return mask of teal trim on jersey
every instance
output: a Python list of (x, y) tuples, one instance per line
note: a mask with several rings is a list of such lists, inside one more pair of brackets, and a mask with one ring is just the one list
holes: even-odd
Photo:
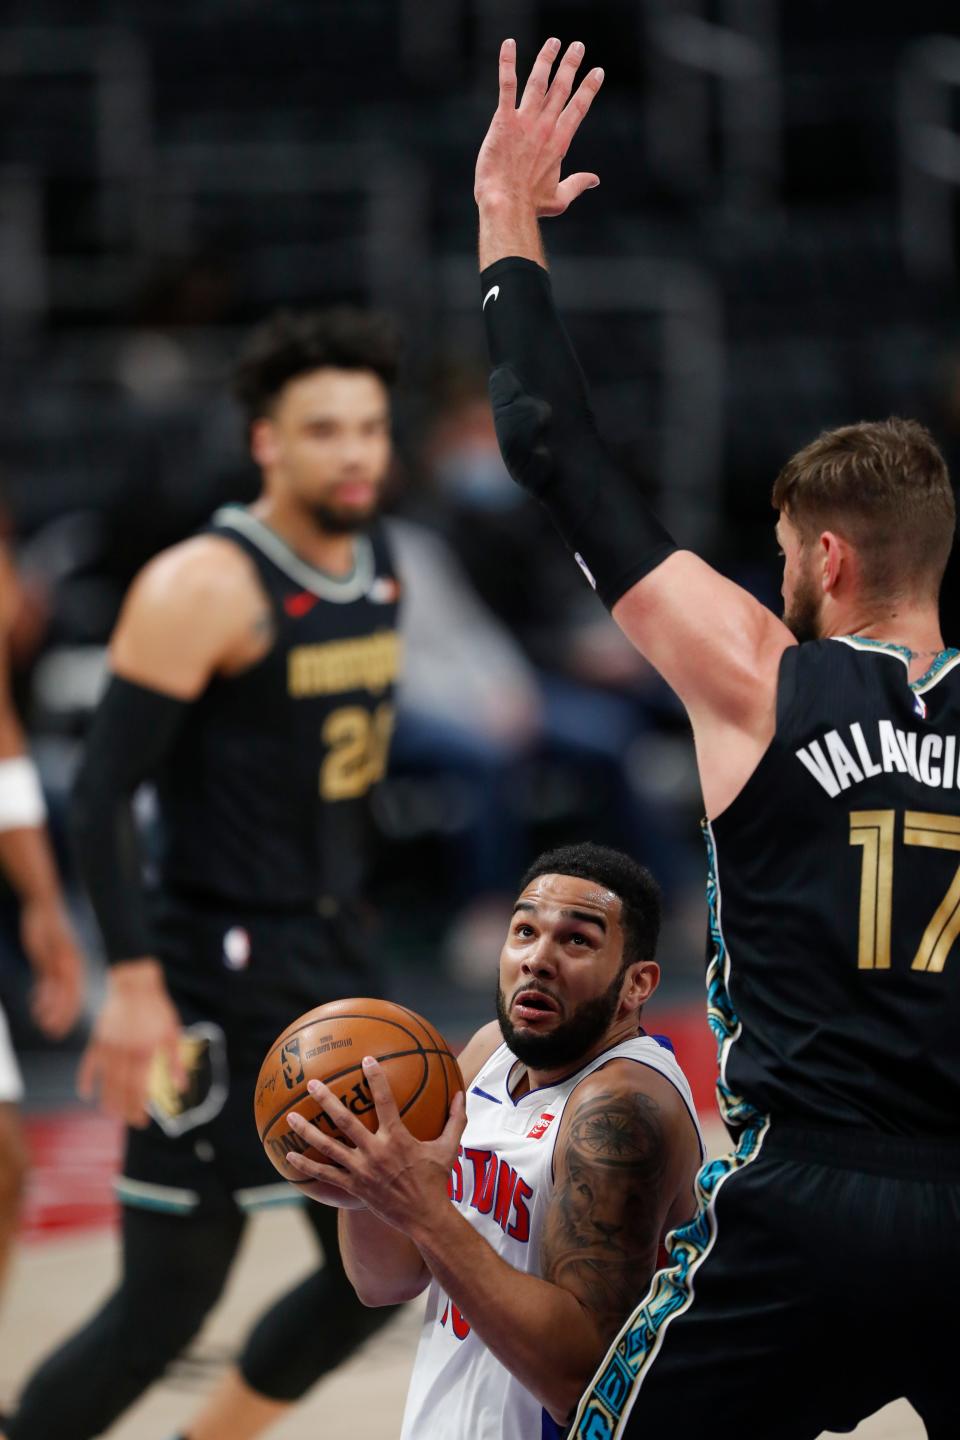
[(700, 1169), (695, 1184), (699, 1210), (693, 1220), (671, 1232), (666, 1242), (671, 1264), (655, 1274), (647, 1293), (612, 1344), (581, 1401), (569, 1435), (571, 1440), (615, 1440), (622, 1434), (645, 1377), (657, 1355), (670, 1322), (689, 1308), (694, 1298), (694, 1277), (717, 1241), (716, 1203), (718, 1192), (727, 1180), (757, 1158), (769, 1125), (769, 1118), (757, 1116), (742, 1134), (735, 1152), (708, 1162)]
[(945, 670), (949, 668), (960, 656), (960, 650), (951, 647), (944, 650), (935, 658), (932, 665), (924, 674), (915, 681), (911, 682), (910, 689), (916, 693), (921, 694), (931, 687)]
[(708, 1021), (717, 1043), (719, 1064), (717, 1087), (718, 1104), (725, 1122), (741, 1129), (736, 1151), (702, 1165), (694, 1184), (698, 1207), (696, 1217), (670, 1234), (666, 1243), (671, 1263), (653, 1277), (649, 1290), (612, 1345), (581, 1402), (569, 1440), (616, 1440), (632, 1409), (636, 1397), (671, 1320), (688, 1309), (693, 1299), (695, 1274), (712, 1249), (717, 1237), (716, 1197), (723, 1184), (756, 1158), (770, 1123), (753, 1105), (733, 1092), (726, 1081), (726, 1057), (743, 1029), (729, 995), (730, 960), (721, 925), (721, 898), (714, 837), (710, 823), (705, 819), (702, 824), (708, 858), (707, 894), (712, 955), (707, 972)]
[(718, 1076), (716, 1090), (720, 1112), (725, 1123), (735, 1127), (754, 1123), (762, 1117), (754, 1106), (730, 1089), (726, 1079), (726, 1065), (729, 1051), (740, 1036), (742, 1027), (729, 994), (730, 958), (723, 935), (721, 921), (721, 899), (714, 837), (709, 821), (703, 820), (702, 825), (708, 861), (707, 894), (710, 938), (712, 955), (707, 970), (707, 1019), (718, 1046)]
[[(864, 651), (876, 651), (892, 655), (900, 659), (908, 666), (911, 660), (915, 658), (915, 653), (907, 647), (891, 642), (855, 635), (832, 637), (857, 648), (862, 647)], [(943, 669), (960, 655), (960, 650), (952, 647), (947, 647), (936, 655), (927, 671), (915, 681), (909, 683), (909, 688), (915, 692), (928, 686), (937, 679)]]
[(231, 529), (243, 535), (291, 580), (319, 598), (338, 603), (350, 603), (366, 596), (375, 577), (376, 568), (373, 547), (368, 535), (360, 531), (353, 538), (354, 564), (350, 572), (342, 576), (333, 575), (314, 566), (296, 553), (280, 535), (243, 505), (232, 503), (219, 508), (212, 517), (212, 523), (224, 529)]

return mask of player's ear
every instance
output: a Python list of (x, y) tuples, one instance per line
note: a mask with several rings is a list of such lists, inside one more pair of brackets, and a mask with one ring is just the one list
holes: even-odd
[(825, 530), (819, 538), (821, 565), (821, 581), (823, 592), (829, 594), (836, 588), (843, 567), (850, 564), (852, 556), (851, 548), (846, 540), (834, 532)]
[(266, 417), (260, 417), (252, 423), (249, 434), (251, 455), (255, 463), (262, 469), (275, 464), (279, 453), (278, 437), (272, 421)]
[(624, 988), (621, 994), (621, 1004), (628, 1014), (640, 1010), (658, 986), (660, 975), (660, 966), (654, 961), (643, 960), (636, 962), (629, 967)]

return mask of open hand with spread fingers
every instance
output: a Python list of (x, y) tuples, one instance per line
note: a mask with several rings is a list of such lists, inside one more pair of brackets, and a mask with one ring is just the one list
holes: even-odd
[(568, 46), (551, 80), (551, 71), (562, 46), (558, 39), (549, 39), (540, 50), (517, 106), (516, 42), (508, 39), (501, 46), (499, 61), (499, 103), (478, 156), (475, 179), (475, 198), (479, 207), (504, 202), (531, 206), (537, 217), (559, 216), (582, 192), (599, 184), (599, 176), (582, 171), (560, 180), (561, 166), (575, 135), (603, 81), (603, 70), (591, 69), (574, 92), (574, 82), (584, 54), (584, 45), (578, 41)]
[(290, 1126), (311, 1148), (325, 1157), (322, 1163), (291, 1150), (286, 1157), (289, 1164), (314, 1184), (303, 1187), (305, 1193), (324, 1203), (352, 1209), (357, 1201), (386, 1222), (402, 1232), (415, 1222), (422, 1223), (431, 1206), (448, 1203), (447, 1185), (465, 1122), (464, 1094), (458, 1090), (443, 1130), (435, 1141), (417, 1141), (405, 1127), (386, 1076), (375, 1058), (365, 1056), (362, 1069), (376, 1107), (379, 1128), (372, 1134), (321, 1081), (310, 1080), (308, 1088), (342, 1138), (332, 1138), (294, 1111), (289, 1116)]

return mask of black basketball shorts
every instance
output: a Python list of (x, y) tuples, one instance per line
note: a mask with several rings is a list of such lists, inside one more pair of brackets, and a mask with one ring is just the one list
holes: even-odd
[(680, 1440), (814, 1440), (825, 1430), (845, 1432), (888, 1402), (906, 1396), (935, 1440), (960, 1435), (951, 1311), (960, 1283), (960, 1147), (857, 1133), (812, 1131), (762, 1119), (743, 1133), (736, 1153), (705, 1164), (697, 1181), (701, 1210), (692, 1222), (674, 1232), (667, 1244), (672, 1264), (660, 1271), (617, 1337), (580, 1403), (570, 1440), (645, 1440), (662, 1434)]
[(302, 1012), (335, 999), (384, 993), (367, 957), (365, 924), (352, 908), (329, 915), (306, 914), (254, 915), (239, 909), (203, 908), (166, 896), (156, 902), (154, 922), (167, 983), (184, 1025), (183, 1053), (189, 1078), (186, 1091), (178, 1094), (163, 1063), (154, 1064), (150, 1092), (150, 1125), (144, 1130), (128, 1129), (122, 1173), (115, 1186), (123, 1204), (183, 1214), (235, 1206), (250, 1209), (298, 1201), (297, 1191), (279, 1177), (266, 1158), (254, 1124), (254, 1089), (260, 1065), (275, 1037)]

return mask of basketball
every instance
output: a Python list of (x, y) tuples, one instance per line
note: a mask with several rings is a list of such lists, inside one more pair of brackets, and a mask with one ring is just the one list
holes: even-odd
[(361, 1067), (364, 1056), (373, 1055), (382, 1065), (406, 1128), (419, 1140), (433, 1140), (442, 1132), (454, 1094), (464, 1086), (457, 1061), (439, 1033), (414, 1011), (384, 1000), (363, 998), (335, 1001), (306, 1012), (285, 1029), (270, 1048), (259, 1073), (254, 1100), (257, 1130), (269, 1159), (283, 1177), (295, 1184), (309, 1183), (285, 1161), (288, 1151), (297, 1150), (322, 1161), (289, 1127), (287, 1116), (294, 1109), (331, 1136), (339, 1134), (307, 1089), (310, 1079), (322, 1080), (371, 1132), (378, 1128), (375, 1105)]

